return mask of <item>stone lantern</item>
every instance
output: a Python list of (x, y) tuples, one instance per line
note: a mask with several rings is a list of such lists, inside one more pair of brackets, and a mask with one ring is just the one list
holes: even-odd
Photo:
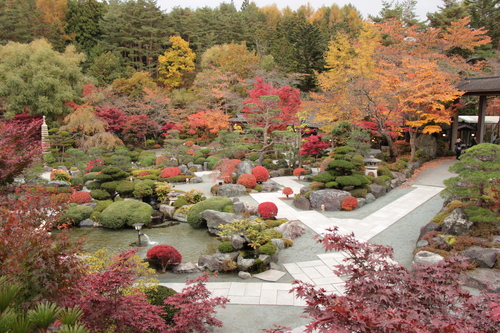
[(362, 159), (365, 164), (365, 174), (368, 175), (372, 172), (373, 176), (377, 176), (377, 171), (379, 164), (383, 161), (381, 160), (376, 158), (372, 155), (370, 155), (370, 157)]

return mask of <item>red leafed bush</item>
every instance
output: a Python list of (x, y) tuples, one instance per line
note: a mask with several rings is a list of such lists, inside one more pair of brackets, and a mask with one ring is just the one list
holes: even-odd
[(271, 219), (277, 216), (278, 210), (277, 206), (272, 202), (264, 202), (258, 205), (258, 214), (264, 219)]
[(167, 156), (163, 155), (161, 155), (156, 158), (156, 163), (157, 167), (159, 165), (163, 165), (169, 162), (170, 160)]
[(157, 245), (148, 250), (146, 256), (147, 258), (156, 262), (162, 267), (162, 271), (165, 271), (169, 265), (178, 264), (182, 262), (182, 257), (180, 253), (173, 247), (168, 245)]
[(287, 199), (289, 195), (293, 194), (293, 192), (292, 188), (288, 187), (284, 187), (282, 191), (282, 195), (283, 194), (287, 196)]
[(142, 171), (141, 173), (140, 171), (139, 177), (143, 177), (149, 175), (149, 172), (147, 171)]
[(250, 174), (242, 174), (238, 179), (237, 183), (243, 185), (247, 188), (253, 188), (255, 187), (257, 183), (256, 178), (254, 175)]
[(181, 175), (181, 171), (179, 168), (175, 167), (169, 167), (165, 168), (161, 171), (160, 176), (162, 178), (174, 177), (179, 175), (180, 173)]
[(71, 194), (70, 199), (69, 201), (72, 203), (76, 203), (80, 204), (87, 203), (92, 201), (92, 197), (89, 192), (85, 191), (78, 191)]
[(294, 175), (298, 177), (300, 180), (300, 176), (306, 174), (307, 172), (308, 171), (303, 168), (296, 168), (295, 170), (294, 168), (293, 175)]
[(265, 167), (261, 166), (257, 166), (252, 169), (252, 173), (255, 177), (257, 182), (266, 182), (269, 178), (269, 173), (267, 169)]
[(348, 196), (344, 198), (342, 202), (342, 209), (348, 211), (350, 211), (356, 208), (358, 204), (358, 202), (356, 198), (352, 196)]
[(192, 147), (194, 144), (194, 142), (190, 140), (188, 140), (183, 144), (188, 147)]

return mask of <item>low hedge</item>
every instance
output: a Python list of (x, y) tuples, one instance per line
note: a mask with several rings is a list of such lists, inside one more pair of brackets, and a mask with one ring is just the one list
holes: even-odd
[(218, 211), (222, 211), (226, 205), (232, 204), (232, 199), (225, 197), (213, 197), (197, 203), (191, 207), (187, 216), (187, 222), (194, 228), (202, 228), (205, 221), (199, 214), (204, 211), (209, 209)]
[(72, 203), (72, 204), (67, 205), (67, 207), (62, 216), (62, 221), (60, 222), (64, 223), (68, 221), (68, 220), (75, 224), (80, 222), (90, 217), (93, 212), (93, 208), (89, 206), (83, 206)]

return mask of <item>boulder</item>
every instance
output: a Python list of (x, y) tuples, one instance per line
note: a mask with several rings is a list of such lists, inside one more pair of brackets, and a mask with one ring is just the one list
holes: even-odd
[(239, 255), (237, 259), (237, 269), (240, 271), (248, 271), (255, 263), (255, 259), (246, 259)]
[(500, 248), (491, 248), (471, 247), (462, 252), (461, 255), (471, 260), (476, 262), (480, 268), (493, 268), (497, 261), (497, 254), (500, 253)]
[(271, 242), (276, 245), (278, 251), (284, 250), (285, 248), (285, 244), (283, 240), (281, 239), (273, 238), (275, 239), (271, 239)]
[(364, 198), (356, 198), (358, 203), (356, 208), (360, 208), (364, 206), (366, 203), (366, 199)]
[(493, 236), (491, 242), (493, 244), (500, 244), (500, 236)]
[(420, 229), (420, 232), (418, 240), (419, 241), (428, 233), (434, 231), (439, 231), (441, 228), (440, 224), (434, 222), (430, 222), (424, 226)]
[(351, 195), (349, 192), (335, 189), (325, 189), (323, 190), (313, 191), (309, 197), (310, 202), (313, 209), (321, 210), (324, 205), (324, 211), (337, 211), (341, 210), (341, 206), (342, 200), (346, 197)]
[(465, 271), (461, 277), (463, 281), (467, 287), (474, 288), (480, 290), (484, 290), (488, 289), (493, 292), (500, 293), (500, 271), (496, 270), (483, 268), (480, 268), (473, 271)]
[(64, 181), (58, 180), (52, 180), (44, 184), (45, 187), (69, 187), (71, 186), (70, 183)]
[(246, 189), (244, 185), (238, 184), (225, 184), (221, 186), (220, 186), (217, 191), (217, 196), (232, 197), (242, 196), (246, 195)]
[(239, 256), (239, 252), (232, 252), (230, 253), (217, 253), (210, 255), (203, 255), (199, 257), (198, 263), (198, 267), (207, 269), (213, 272), (217, 271), (221, 271), (221, 265), (225, 260), (230, 259), (236, 261)]
[(212, 210), (205, 210), (200, 213), (200, 216), (207, 221), (208, 232), (217, 235), (220, 233), (219, 226), (229, 224), (235, 220), (237, 220), (240, 218), (236, 214), (223, 212)]
[(441, 261), (445, 258), (438, 254), (432, 252), (426, 251), (419, 251), (414, 255), (413, 262), (416, 264), (433, 264)]
[(89, 202), (87, 203), (79, 204), (79, 206), (87, 206), (92, 208), (95, 209), (98, 203), (96, 202)]
[(252, 174), (252, 170), (254, 167), (253, 162), (246, 160), (239, 162), (237, 169), (236, 168), (236, 173), (237, 179), (243, 174)]
[(442, 226), (442, 234), (448, 234), (458, 236), (463, 234), (470, 230), (473, 224), (468, 218), (465, 212), (462, 208), (455, 208), (449, 216), (444, 219)]
[(366, 197), (365, 195), (366, 204), (369, 204), (375, 201), (376, 201), (376, 197), (371, 193), (367, 193)]
[(296, 221), (292, 220), (287, 222), (286, 222), (275, 228), (277, 230), (282, 233), (284, 239), (285, 238), (292, 239), (292, 240), (302, 236), (306, 231), (305, 227), (296, 223)]
[(203, 178), (201, 177), (196, 177), (198, 176), (191, 178), (189, 181), (189, 182), (194, 184), (195, 183), (203, 183)]
[(407, 178), (403, 173), (397, 172), (391, 172), (393, 176), (393, 180), (398, 180), (396, 181), (400, 184), (403, 184), (407, 179)]
[(166, 219), (173, 219), (174, 213), (176, 209), (174, 206), (164, 204), (160, 204), (159, 207), (159, 211), (163, 213)]
[(176, 210), (173, 215), (172, 218), (173, 220), (181, 222), (187, 222), (187, 214), (184, 213), (179, 211), (180, 210)]
[(247, 279), (252, 277), (250, 273), (244, 271), (240, 271), (239, 273), (238, 271), (238, 277), (240, 277), (242, 279)]
[(261, 260), (264, 265), (269, 265), (271, 262), (271, 256), (267, 255), (260, 254), (258, 258), (259, 259)]
[(265, 193), (275, 192), (281, 189), (280, 188), (276, 183), (272, 182), (266, 182), (261, 185), (262, 187), (262, 191), (260, 192), (267, 192)]
[(175, 265), (172, 269), (173, 273), (178, 274), (190, 274), (195, 273), (200, 271), (200, 269), (194, 264), (190, 262), (186, 263), (181, 263), (177, 265)]
[(306, 193), (311, 191), (312, 189), (310, 187), (304, 186), (305, 187), (301, 187), (299, 191), (299, 192), (301, 195), (305, 195)]
[(246, 208), (246, 206), (244, 202), (242, 202), (238, 201), (233, 204), (233, 209), (235, 214), (241, 214), (245, 212)]
[(437, 151), (437, 140), (432, 135), (426, 134), (421, 134), (416, 140), (416, 146), (417, 150), (422, 149), (426, 155), (433, 159), (436, 157)]
[(429, 245), (429, 242), (425, 240), (419, 240), (416, 244), (416, 248), (419, 249), (425, 247)]
[(311, 204), (310, 202), (307, 198), (302, 195), (294, 199), (293, 204), (296, 208), (303, 210), (311, 210)]
[(230, 242), (234, 249), (238, 250), (242, 249), (244, 245), (248, 242), (248, 239), (242, 235), (233, 235), (231, 238)]
[(387, 189), (383, 186), (376, 184), (370, 184), (371, 192), (372, 195), (377, 199), (385, 195), (387, 191)]
[(94, 225), (94, 221), (91, 219), (85, 219), (81, 221), (78, 225), (78, 226), (83, 228), (84, 227), (93, 227)]

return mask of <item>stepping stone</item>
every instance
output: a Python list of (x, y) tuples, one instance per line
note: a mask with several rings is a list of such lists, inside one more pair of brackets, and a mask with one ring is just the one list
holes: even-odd
[(275, 282), (277, 281), (285, 275), (286, 275), (286, 273), (281, 271), (275, 270), (269, 270), (264, 272), (253, 275), (252, 277), (260, 279), (266, 281)]

